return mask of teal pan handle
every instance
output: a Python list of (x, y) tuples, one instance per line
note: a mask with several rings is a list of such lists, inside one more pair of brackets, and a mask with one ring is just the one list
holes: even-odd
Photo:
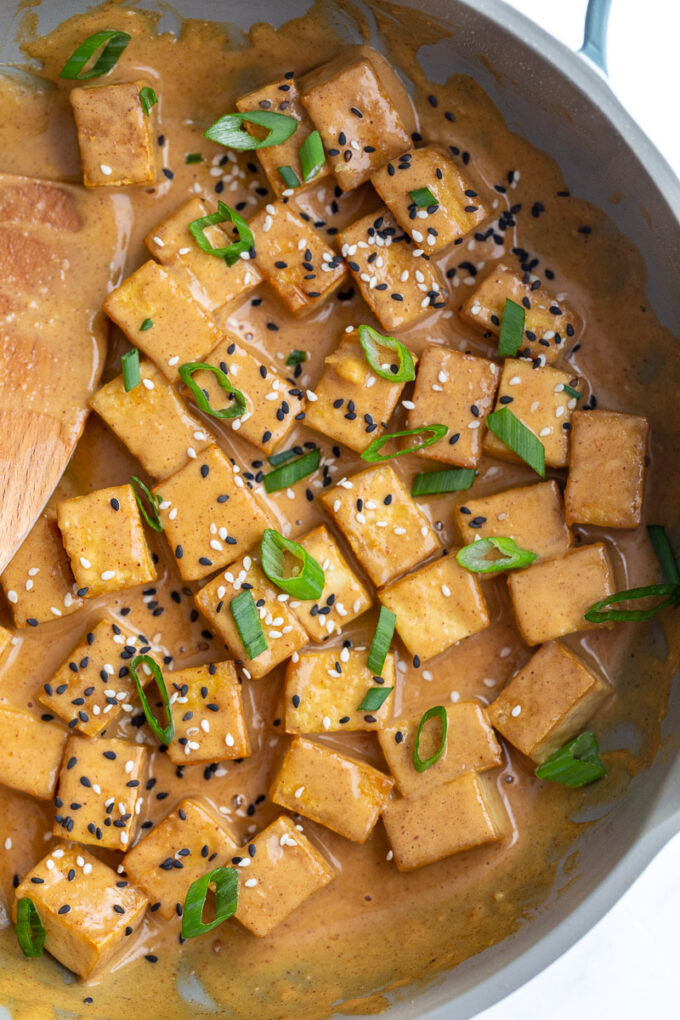
[(583, 43), (579, 51), (606, 75), (607, 71), (606, 53), (607, 49), (607, 33), (609, 16), (611, 4), (611, 0), (589, 0), (586, 13)]

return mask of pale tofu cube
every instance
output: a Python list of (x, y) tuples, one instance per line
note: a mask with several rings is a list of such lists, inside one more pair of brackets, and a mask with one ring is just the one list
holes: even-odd
[(126, 874), (148, 895), (151, 905), (166, 919), (181, 914), (187, 892), (191, 884), (211, 870), (230, 865), (232, 857), (238, 852), (238, 844), (232, 835), (199, 800), (185, 799), (130, 851), (124, 857), (123, 863)]
[(421, 456), (462, 467), (476, 467), (481, 456), (487, 416), (492, 411), (494, 398), (500, 377), (500, 368), (492, 361), (430, 344), (422, 354), (411, 401), (415, 405), (408, 413), (408, 428), (416, 428), (435, 423), (448, 425), (448, 433), (437, 442), (420, 451)]
[(244, 713), (241, 687), (233, 661), (224, 661), (166, 673), (165, 677), (171, 703), (175, 728), (175, 735), (167, 751), (170, 762), (179, 765), (204, 764), (243, 758), (252, 754)]
[(62, 501), (57, 504), (57, 521), (62, 538), (80, 594), (88, 599), (112, 592), (116, 592), (156, 580), (157, 574), (145, 537), (143, 525), (132, 487), (128, 484), (93, 491), (85, 495)]
[(536, 287), (530, 274), (521, 275), (504, 264), (498, 264), (472, 292), (459, 309), (459, 313), (464, 320), (482, 330), (499, 336), (507, 298), (525, 309), (525, 327), (523, 340), (518, 356), (539, 359), (541, 364), (550, 364), (557, 360), (565, 349), (568, 341), (576, 335), (577, 317), (561, 302), (542, 287)]
[[(502, 752), (485, 711), (477, 702), (469, 701), (446, 706), (447, 736), (442, 757), (424, 772), (417, 771), (413, 763), (414, 746), (422, 713), (393, 721), (378, 732), (378, 739), (391, 773), (401, 794), (406, 797), (415, 797), (428, 792), (435, 786), (467, 773), (478, 773), (502, 764)], [(424, 761), (436, 753), (441, 743), (441, 722), (434, 718), (423, 725), (418, 750), (420, 760)]]
[(296, 316), (307, 314), (332, 294), (345, 278), (347, 270), (343, 260), (323, 239), (312, 226), (287, 204), (276, 202), (265, 207), (248, 224), (254, 236), (256, 254), (255, 264), (289, 310)]
[(250, 845), (255, 846), (255, 855), (250, 859), (250, 865), (241, 872), (236, 917), (245, 927), (258, 937), (264, 937), (283, 921), (309, 897), (329, 883), (335, 876), (335, 872), (326, 859), (296, 827), (288, 817), (282, 815), (253, 839)]
[(40, 516), (0, 577), (0, 582), (11, 608), (15, 626), (21, 628), (51, 621), (77, 611), (83, 604), (55, 519), (49, 512)]
[[(369, 689), (377, 687), (374, 674), (367, 666), (367, 651), (335, 648), (326, 651), (305, 653), (287, 664), (285, 679), (285, 732), (298, 734), (381, 729), (391, 715), (389, 697), (378, 710), (358, 710)], [(380, 679), (386, 687), (395, 687), (395, 666), (393, 654), (388, 652)]]
[(467, 773), (449, 782), (434, 786), (428, 792), (414, 798), (404, 798), (389, 801), (382, 813), (382, 817), (398, 871), (409, 871), (443, 859), (456, 853), (501, 840), (509, 828), (509, 822), (502, 802), (491, 779), (487, 776)]
[(365, 301), (386, 330), (398, 329), (414, 322), (433, 309), (443, 308), (446, 302), (441, 274), (422, 247), (418, 247), (399, 226), (385, 207), (356, 221), (338, 233), (341, 250)]
[(612, 594), (615, 590), (614, 574), (606, 546), (601, 542), (576, 548), (559, 558), (538, 563), (525, 570), (511, 572), (508, 578), (508, 585), (518, 628), (525, 642), (530, 645), (538, 645), (567, 634), (609, 625), (588, 622), (584, 615), (593, 604)]
[(146, 780), (148, 751), (146, 747), (116, 739), (96, 739), (80, 736), (71, 736), (66, 746), (55, 804), (56, 810), (53, 832), (55, 836), (110, 849), (125, 851), (135, 838), (138, 827), (138, 814), (141, 807), (143, 786)]
[(322, 498), (349, 542), (359, 562), (376, 585), (383, 585), (408, 570), (440, 548), (439, 540), (427, 517), (410, 498), (402, 482), (390, 465), (381, 465), (366, 470), (344, 480)]
[(490, 721), (500, 734), (519, 750), (539, 764), (579, 733), (612, 691), (607, 683), (584, 665), (574, 654), (558, 642), (552, 642), (541, 647), (523, 668), (513, 677), (488, 709)]
[(125, 881), (111, 868), (82, 848), (62, 844), (55, 847), (23, 879), (15, 891), (16, 902), (26, 897), (33, 901), (46, 934), (45, 949), (66, 967), (84, 979), (96, 968), (101, 971), (142, 922), (148, 903), (146, 895)]
[(568, 480), (565, 492), (565, 508), (568, 522), (615, 528), (635, 528), (640, 524), (644, 491), (645, 465), (649, 424), (645, 417), (607, 411), (576, 411), (573, 416)]
[(361, 844), (365, 843), (389, 797), (395, 781), (368, 764), (345, 756), (330, 748), (296, 736), (289, 748), (273, 781), (269, 794), (272, 801), (282, 807), (311, 819), (350, 840)]
[(159, 511), (165, 535), (172, 548), (182, 579), (195, 580), (203, 578), (229, 563), (239, 551), (248, 548), (259, 539), (269, 523), (266, 515), (248, 488), (237, 465), (232, 465), (226, 455), (216, 446), (211, 446), (153, 489), (160, 499)]
[(324, 588), (318, 600), (300, 600), (294, 612), (314, 641), (325, 641), (332, 634), (340, 634), (343, 627), (364, 613), (373, 603), (371, 595), (345, 558), (336, 542), (325, 527), (321, 525), (298, 541), (306, 552), (317, 560), (324, 572)]
[(172, 274), (150, 259), (107, 296), (103, 306), (105, 312), (122, 330), (130, 341), (155, 363), (170, 381), (178, 379), (178, 365), (200, 361), (224, 338), (221, 332), (187, 290), (176, 281)]
[(458, 642), (485, 629), (490, 623), (485, 599), (477, 576), (459, 565), (453, 551), (422, 567), (378, 592), (380, 601), (396, 615), (396, 630), (410, 653), (425, 662)]
[(83, 173), (83, 182), (86, 187), (136, 185), (153, 183), (156, 174), (154, 157), (153, 116), (145, 114), (140, 97), (141, 89), (146, 86), (144, 80), (110, 85), (75, 87), (69, 93), (77, 130)]
[(539, 560), (553, 559), (566, 553), (572, 547), (572, 534), (566, 523), (561, 492), (556, 482), (548, 481), (533, 485), (518, 487), (486, 496), (467, 499), (455, 508), (455, 517), (465, 545), (490, 537), (508, 537), (513, 539), (519, 547), (536, 553)]
[(49, 800), (53, 797), (68, 734), (64, 727), (39, 719), (34, 715), (0, 704), (0, 784), (42, 800)]

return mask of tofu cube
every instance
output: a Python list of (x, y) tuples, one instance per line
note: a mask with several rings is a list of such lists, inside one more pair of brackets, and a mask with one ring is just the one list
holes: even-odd
[(518, 629), (528, 645), (538, 645), (567, 634), (612, 625), (591, 623), (583, 616), (593, 604), (615, 592), (614, 574), (606, 546), (601, 542), (575, 548), (562, 557), (534, 564), (526, 570), (512, 572), (507, 579)]
[(83, 606), (83, 599), (77, 595), (78, 588), (54, 517), (49, 512), (40, 516), (0, 577), (0, 582), (11, 608), (15, 626), (21, 628), (47, 622), (71, 614)]
[(302, 102), (320, 133), (330, 166), (343, 190), (351, 190), (366, 182), (376, 168), (408, 147), (410, 139), (399, 112), (383, 87), (374, 67), (369, 59), (363, 58), (352, 62), (332, 63), (308, 77), (302, 90)]
[(248, 223), (255, 240), (256, 265), (289, 310), (296, 316), (307, 314), (331, 295), (346, 277), (346, 266), (343, 260), (299, 214), (286, 203), (277, 202), (266, 206)]
[(142, 892), (123, 880), (115, 871), (82, 848), (60, 844), (51, 850), (23, 879), (15, 891), (16, 901), (29, 897), (34, 903), (46, 934), (45, 949), (62, 964), (82, 978), (88, 977), (96, 969), (101, 970), (111, 959), (142, 922), (149, 901)]
[(80, 594), (87, 598), (123, 590), (156, 580), (157, 574), (146, 540), (140, 514), (131, 485), (123, 485), (93, 491), (85, 495), (62, 501), (57, 504), (57, 521), (62, 538)]
[(86, 187), (93, 187), (150, 184), (155, 180), (153, 117), (145, 113), (140, 98), (141, 89), (147, 85), (144, 81), (131, 82), (100, 86), (74, 87), (69, 94), (77, 130), (83, 173), (83, 182)]
[[(487, 210), (474, 190), (465, 179), (451, 159), (435, 147), (428, 146), (406, 152), (381, 166), (371, 177), (372, 184), (401, 227), (410, 234), (414, 242), (430, 253), (435, 253), (472, 231), (487, 215)], [(416, 205), (410, 193), (427, 188), (435, 199), (434, 204), (425, 207)]]
[(124, 857), (123, 864), (126, 873), (148, 896), (150, 902), (166, 920), (180, 912), (190, 885), (196, 880), (204, 876), (208, 870), (229, 865), (233, 856), (238, 852), (238, 844), (230, 833), (198, 799), (185, 799), (130, 851)]
[[(549, 367), (534, 369), (532, 362), (519, 359), (505, 359), (494, 411), (507, 406), (514, 414), (543, 444), (545, 452), (545, 464), (549, 467), (565, 467), (568, 462), (569, 434), (572, 413), (577, 401), (563, 392), (564, 384), (569, 385), (574, 375)], [(492, 432), (487, 431), (484, 440), (484, 452), (491, 456), (516, 462), (520, 460), (517, 455)]]
[(42, 800), (49, 800), (53, 797), (68, 734), (64, 727), (39, 719), (34, 715), (0, 704), (0, 745), (2, 749), (0, 756), (0, 784)]
[(440, 548), (439, 540), (427, 517), (411, 499), (399, 477), (390, 465), (383, 464), (363, 471), (343, 481), (322, 498), (349, 542), (359, 562), (376, 585), (383, 585), (408, 570)]
[(486, 603), (477, 576), (459, 565), (453, 551), (448, 555), (437, 559), (379, 591), (380, 601), (396, 615), (396, 630), (410, 653), (425, 662), (465, 638), (484, 630), (490, 623)]
[(382, 813), (383, 820), (397, 868), (401, 871), (410, 871), (460, 852), (493, 842), (499, 842), (509, 828), (509, 822), (500, 797), (488, 776), (468, 773), (448, 782), (434, 786), (427, 792), (414, 798), (404, 798), (389, 801)]
[(565, 492), (565, 505), (568, 522), (615, 528), (634, 528), (640, 525), (644, 490), (645, 464), (649, 424), (645, 417), (606, 411), (576, 411), (573, 416), (568, 480)]
[[(466, 773), (478, 773), (502, 764), (502, 752), (485, 711), (477, 702), (469, 701), (446, 706), (447, 736), (442, 757), (425, 772), (418, 772), (413, 763), (413, 751), (422, 713), (393, 721), (378, 732), (378, 739), (391, 773), (401, 794), (406, 797), (415, 797), (428, 792), (434, 787)], [(424, 761), (436, 752), (441, 742), (441, 723), (433, 718), (424, 725), (419, 743), (419, 758)]]
[(281, 815), (250, 842), (256, 849), (255, 856), (242, 859), (250, 862), (239, 883), (239, 896), (236, 917), (245, 927), (258, 937), (265, 937), (309, 897), (329, 883), (335, 876), (335, 872), (326, 859), (296, 827), (287, 816)]
[(460, 318), (482, 330), (499, 336), (504, 312), (506, 298), (525, 308), (525, 328), (521, 356), (540, 360), (541, 365), (552, 364), (560, 357), (568, 341), (576, 335), (577, 318), (564, 304), (542, 287), (536, 287), (529, 274), (523, 277), (505, 264), (498, 264), (472, 292), (459, 309)]
[(97, 739), (73, 735), (68, 740), (60, 773), (53, 833), (57, 837), (72, 839), (82, 843), (123, 851), (133, 842), (138, 828), (138, 813), (142, 802), (141, 793), (146, 780), (148, 751), (146, 747), (116, 739)]
[(560, 490), (556, 482), (548, 481), (533, 485), (517, 487), (487, 496), (469, 498), (455, 508), (455, 518), (465, 545), (489, 537), (508, 537), (513, 539), (520, 548), (535, 552), (539, 560), (551, 559), (564, 555), (572, 546), (572, 534), (565, 521), (564, 507)]
[(178, 378), (178, 365), (200, 361), (223, 339), (223, 335), (188, 291), (176, 281), (172, 274), (150, 259), (107, 296), (103, 306), (106, 313), (122, 330), (130, 341), (155, 363), (171, 382)]
[[(358, 710), (368, 690), (376, 686), (373, 672), (367, 666), (367, 651), (335, 648), (326, 651), (303, 653), (287, 664), (285, 680), (285, 732), (300, 734), (338, 731), (377, 730), (385, 726), (391, 714), (389, 697), (379, 709), (370, 712)], [(393, 653), (387, 653), (381, 679), (386, 687), (395, 687), (395, 666)]]
[(425, 350), (421, 358), (411, 402), (415, 405), (408, 413), (408, 428), (416, 428), (435, 423), (447, 425), (449, 431), (441, 440), (421, 451), (418, 455), (462, 467), (475, 467), (481, 457), (486, 418), (491, 411), (500, 376), (500, 368), (491, 361), (431, 344)]
[(175, 736), (168, 748), (168, 759), (176, 765), (205, 764), (248, 757), (252, 752), (244, 715), (241, 688), (233, 661), (224, 661), (181, 670), (166, 674), (175, 727)]
[(314, 391), (317, 399), (308, 405), (305, 424), (358, 452), (365, 450), (371, 442), (383, 432), (406, 384), (391, 382), (375, 374), (367, 360), (355, 330), (344, 335), (339, 345), (325, 360), (325, 369)]
[(301, 600), (295, 607), (295, 614), (313, 640), (321, 642), (328, 639), (332, 633), (340, 634), (344, 625), (348, 624), (369, 609), (373, 602), (371, 595), (344, 557), (339, 546), (323, 524), (299, 540), (305, 551), (319, 562), (324, 572), (324, 588), (318, 600)]
[(489, 717), (494, 727), (513, 745), (524, 754), (539, 764), (579, 733), (603, 702), (612, 692), (610, 686), (582, 663), (575, 655), (557, 641), (542, 646), (529, 661), (509, 682), (489, 708)]
[(422, 247), (417, 247), (398, 225), (387, 208), (381, 208), (348, 226), (338, 234), (342, 255), (346, 260), (364, 299), (385, 329), (392, 330), (411, 324), (433, 309), (444, 307), (446, 302), (441, 274)]
[(240, 550), (246, 549), (259, 539), (269, 522), (267, 516), (245, 484), (237, 465), (232, 465), (226, 455), (216, 446), (210, 446), (173, 475), (163, 481), (152, 491), (160, 497), (159, 511), (165, 535), (174, 553), (182, 579), (195, 580), (203, 578), (228, 564)]
[(395, 781), (366, 763), (345, 756), (330, 748), (296, 737), (290, 746), (270, 789), (269, 795), (272, 801), (282, 807), (311, 819), (350, 840), (361, 844), (365, 843), (389, 797)]

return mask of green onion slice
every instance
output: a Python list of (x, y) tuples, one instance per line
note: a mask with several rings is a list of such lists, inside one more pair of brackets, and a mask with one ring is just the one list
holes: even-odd
[(525, 323), (525, 308), (510, 299), (506, 299), (499, 338), (498, 352), (500, 357), (515, 357), (522, 343)]
[[(266, 111), (251, 111), (242, 113), (236, 112), (223, 116), (210, 126), (204, 133), (204, 137), (226, 147), (241, 151), (255, 150), (280, 144), (290, 138), (297, 129), (298, 121), (294, 118), (283, 114)], [(265, 138), (259, 139), (242, 128), (244, 123), (251, 123), (265, 128), (268, 132)]]
[(283, 464), (272, 471), (264, 475), (263, 481), (267, 494), (288, 488), (315, 471), (319, 466), (321, 455), (321, 451), (317, 448), (290, 462)]
[(326, 155), (324, 151), (322, 140), (318, 130), (314, 130), (309, 134), (300, 148), (299, 153), (300, 163), (304, 181), (307, 182), (315, 177), (326, 163)]
[[(413, 762), (414, 766), (418, 772), (424, 772), (434, 765), (443, 755), (446, 745), (448, 726), (448, 717), (444, 706), (434, 706), (426, 711), (421, 718), (416, 735), (413, 751)], [(440, 720), (442, 731), (440, 744), (437, 750), (429, 758), (422, 760), (419, 753), (419, 747), (422, 729), (427, 722), (435, 717)]]
[(536, 776), (541, 779), (558, 783), (570, 788), (583, 787), (605, 776), (606, 770), (600, 758), (597, 741), (593, 733), (589, 731), (585, 731), (549, 756), (535, 771)]
[[(59, 74), (60, 79), (77, 80), (89, 80), (109, 72), (115, 65), (131, 39), (130, 34), (117, 30), (105, 30), (89, 36), (73, 53), (69, 58)], [(84, 71), (85, 66), (93, 55), (102, 45), (104, 47), (96, 62), (88, 71)]]
[(139, 354), (138, 349), (134, 347), (121, 356), (121, 364), (124, 388), (125, 392), (129, 392), (141, 383), (141, 378)]
[[(661, 610), (668, 607), (680, 605), (680, 584), (660, 584), (635, 588), (619, 592), (597, 602), (589, 608), (585, 615), (586, 620), (596, 623), (612, 621), (617, 622), (639, 622), (652, 618)], [(618, 610), (606, 608), (619, 603), (638, 600), (650, 597), (657, 598), (661, 601), (652, 607), (642, 610)]]
[(254, 659), (269, 647), (261, 625), (259, 613), (254, 601), (251, 590), (247, 589), (242, 591), (230, 601), (230, 609), (242, 643), (249, 659)]
[(286, 358), (285, 362), (286, 366), (292, 367), (305, 362), (308, 356), (306, 351), (293, 348)]
[(150, 317), (143, 320), (140, 326), (140, 331), (147, 331), (153, 327), (153, 321)]
[(358, 711), (368, 711), (370, 712), (379, 710), (392, 692), (395, 687), (387, 687), (377, 686), (368, 689), (362, 701), (358, 707)]
[(18, 943), (25, 957), (33, 958), (41, 956), (43, 952), (46, 934), (37, 909), (33, 901), (29, 897), (18, 899), (17, 908), (16, 935)]
[[(130, 476), (130, 484), (139, 510), (148, 525), (154, 530), (159, 532), (163, 531), (163, 526), (159, 511), (159, 505), (162, 500), (159, 495), (154, 495), (148, 488), (144, 482), (136, 476)], [(142, 497), (145, 497), (149, 505), (149, 512), (145, 506)]]
[(381, 605), (380, 612), (371, 644), (367, 661), (368, 667), (374, 675), (381, 676), (393, 636), (396, 622), (396, 616), (390, 609)]
[[(181, 934), (183, 939), (193, 938), (209, 932), (234, 915), (238, 902), (238, 872), (236, 868), (228, 867), (218, 867), (195, 881), (190, 885), (185, 898), (182, 916)], [(202, 916), (209, 889), (212, 884), (215, 889), (215, 919), (211, 922), (203, 922)]]
[(419, 208), (425, 208), (438, 205), (438, 201), (428, 187), (423, 187), (410, 191), (409, 190), (409, 195), (415, 205)]
[[(234, 209), (219, 200), (217, 212), (213, 213), (192, 221), (189, 225), (189, 230), (199, 247), (206, 253), (223, 258), (228, 266), (232, 266), (239, 260), (241, 253), (250, 252), (254, 245), (254, 237), (247, 223)], [(204, 230), (209, 226), (225, 222), (232, 222), (236, 228), (240, 239), (224, 247), (214, 247), (205, 235)]]
[(290, 460), (299, 455), (299, 446), (296, 454), (296, 449), (292, 448), (273, 454), (268, 457), (268, 460), (272, 467), (276, 467)]
[[(137, 655), (131, 661), (129, 667), (130, 673), (135, 683), (145, 716), (149, 725), (159, 741), (165, 745), (169, 745), (174, 736), (175, 730), (167, 688), (160, 668), (153, 658), (148, 655)], [(148, 701), (146, 693), (137, 673), (137, 668), (141, 665), (148, 668), (157, 684), (166, 713), (167, 723), (164, 728), (155, 717)]]
[(203, 161), (203, 157), (201, 153), (194, 152), (186, 154), (185, 159), (185, 164), (190, 164), (199, 163)]
[[(528, 566), (537, 559), (537, 554), (531, 551), (520, 548), (511, 537), (488, 537), (476, 541), (460, 549), (456, 555), (457, 562), (468, 571), (478, 573), (493, 573), (506, 570), (523, 568)], [(489, 554), (495, 551), (500, 552), (501, 556), (495, 559), (489, 559)]]
[(145, 113), (147, 117), (150, 115), (151, 108), (159, 102), (155, 90), (149, 86), (144, 86), (140, 91), (140, 100)]
[(655, 525), (648, 525), (647, 530), (650, 540), (661, 566), (666, 582), (670, 584), (680, 584), (680, 576), (675, 558), (670, 543), (663, 526)]
[[(360, 343), (368, 362), (375, 373), (382, 378), (392, 382), (407, 382), (415, 379), (415, 371), (414, 360), (409, 350), (395, 338), (381, 335), (369, 325), (359, 325), (358, 330)], [(384, 368), (377, 347), (383, 347), (396, 352), (399, 364)]]
[(577, 400), (581, 399), (584, 395), (569, 385), (565, 384), (563, 386), (563, 391), (570, 397)]
[(492, 412), (487, 419), (488, 429), (517, 454), (526, 463), (542, 477), (545, 478), (545, 449), (543, 445), (530, 429), (521, 422), (508, 407), (504, 407), (499, 410)]
[[(193, 362), (181, 365), (178, 369), (179, 376), (183, 382), (191, 391), (197, 405), (203, 412), (221, 420), (229, 420), (239, 417), (247, 411), (247, 404), (243, 393), (232, 385), (227, 376), (219, 367), (201, 362)], [(233, 402), (222, 408), (214, 409), (204, 391), (193, 379), (193, 374), (198, 371), (207, 371), (214, 374), (219, 385), (226, 394), (233, 395)]]
[(290, 165), (280, 166), (277, 168), (278, 172), (287, 188), (298, 188), (301, 183), (295, 172)]
[[(361, 455), (362, 459), (370, 463), (381, 463), (387, 460), (426, 448), (440, 440), (448, 432), (448, 426), (441, 424), (433, 424), (413, 429), (405, 430), (384, 435), (375, 439)], [(383, 446), (391, 440), (399, 437), (413, 435), (419, 435), (430, 432), (430, 437), (419, 444), (399, 450), (387, 455), (381, 456), (379, 452)]]
[[(286, 538), (274, 529), (265, 529), (261, 542), (261, 568), (270, 581), (283, 591), (297, 599), (305, 600), (318, 599), (322, 594), (325, 583), (324, 571), (318, 561), (305, 550), (302, 545)], [(286, 554), (298, 561), (287, 574)]]
[(412, 484), (411, 495), (415, 497), (420, 496), (444, 494), (449, 492), (465, 490), (472, 486), (476, 473), (475, 469), (459, 468), (453, 468), (415, 474)]

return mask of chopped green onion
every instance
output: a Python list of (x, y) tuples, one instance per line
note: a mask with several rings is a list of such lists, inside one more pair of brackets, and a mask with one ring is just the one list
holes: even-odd
[[(360, 343), (369, 364), (375, 373), (382, 378), (392, 382), (407, 382), (415, 379), (415, 373), (414, 360), (409, 350), (395, 338), (381, 335), (369, 325), (359, 325), (358, 330)], [(397, 352), (399, 365), (389, 365), (386, 370), (382, 364), (378, 351), (379, 346)]]
[[(486, 537), (461, 548), (456, 555), (457, 562), (468, 571), (479, 573), (493, 573), (506, 570), (523, 568), (528, 566), (537, 559), (537, 554), (531, 551), (520, 548), (511, 537)], [(494, 559), (489, 559), (488, 554), (495, 550), (502, 554), (500, 558)]]
[(314, 130), (309, 134), (300, 148), (299, 153), (300, 163), (304, 181), (307, 182), (315, 177), (326, 163), (326, 155), (324, 151), (322, 140), (318, 130)]
[[(136, 655), (129, 664), (130, 673), (135, 683), (142, 706), (143, 711), (149, 725), (159, 741), (166, 746), (170, 744), (174, 736), (175, 730), (167, 688), (160, 668), (153, 658), (148, 655)], [(145, 667), (152, 675), (156, 683), (166, 712), (167, 722), (165, 728), (160, 724), (154, 715), (148, 701), (146, 693), (137, 673), (137, 668), (140, 664)]]
[[(307, 600), (320, 598), (325, 584), (324, 572), (318, 561), (306, 551), (302, 545), (286, 538), (274, 529), (265, 529), (261, 542), (261, 568), (270, 581), (283, 591), (297, 599)], [(286, 554), (293, 557), (298, 563), (287, 573)]]
[(574, 399), (578, 400), (582, 398), (583, 394), (569, 385), (565, 384), (563, 386), (563, 391), (569, 396)]
[(145, 113), (147, 117), (150, 115), (151, 108), (158, 102), (158, 99), (155, 90), (149, 86), (144, 86), (140, 91), (140, 100)]
[(34, 902), (28, 896), (18, 900), (17, 905), (16, 938), (24, 956), (32, 958), (41, 956), (43, 952), (46, 934)]
[(153, 327), (153, 319), (147, 318), (140, 324), (140, 331), (146, 331)]
[(308, 356), (306, 351), (293, 348), (286, 358), (285, 362), (286, 366), (292, 367), (305, 362)]
[(230, 601), (230, 609), (242, 643), (249, 659), (254, 659), (268, 648), (267, 641), (262, 628), (258, 611), (253, 598), (251, 590), (247, 589), (242, 591)]
[(381, 676), (393, 636), (396, 622), (396, 615), (389, 609), (381, 604), (378, 620), (372, 640), (367, 661), (368, 667), (374, 675)]
[[(239, 417), (245, 413), (247, 409), (246, 399), (241, 391), (233, 387), (226, 374), (216, 366), (200, 362), (192, 362), (179, 366), (178, 371), (180, 378), (191, 391), (200, 410), (220, 420), (229, 420)], [(215, 376), (220, 387), (233, 398), (233, 402), (228, 406), (218, 409), (214, 409), (204, 391), (193, 379), (193, 374), (199, 370), (211, 372)]]
[(663, 526), (655, 525), (648, 525), (647, 530), (650, 540), (661, 566), (666, 581), (670, 584), (680, 584), (680, 578), (675, 557), (672, 550), (670, 543)]
[(454, 468), (416, 474), (413, 480), (411, 492), (412, 497), (440, 494), (468, 489), (472, 486), (476, 473), (475, 469), (459, 468)]
[(366, 711), (370, 712), (379, 710), (393, 691), (395, 687), (385, 687), (377, 686), (368, 689), (362, 701), (358, 707), (358, 711)]
[[(206, 253), (223, 258), (228, 266), (234, 265), (239, 259), (242, 253), (249, 253), (254, 246), (254, 237), (245, 220), (232, 208), (218, 200), (218, 211), (192, 221), (188, 226), (191, 233), (198, 246)], [(214, 247), (204, 233), (206, 227), (225, 222), (232, 222), (236, 228), (240, 239), (224, 247)]]
[(187, 154), (185, 158), (185, 164), (193, 164), (198, 163), (203, 161), (203, 157), (201, 153), (193, 152)]
[(269, 462), (274, 468), (300, 455), (300, 447), (295, 448), (291, 448), (271, 455), (267, 458)]
[[(370, 463), (380, 463), (393, 458), (417, 451), (430, 446), (440, 440), (448, 432), (448, 427), (442, 424), (434, 424), (383, 435), (375, 439), (361, 455), (362, 459)], [(390, 440), (404, 436), (417, 435), (428, 432), (432, 433), (431, 437), (417, 445), (399, 450), (393, 453), (381, 456), (379, 451)]]
[(427, 187), (424, 187), (409, 191), (409, 195), (415, 205), (419, 208), (425, 208), (438, 205), (438, 201), (432, 193)]
[(543, 445), (530, 429), (521, 422), (508, 407), (504, 407), (499, 410), (492, 412), (487, 419), (488, 429), (493, 433), (542, 477), (545, 478), (545, 449)]
[[(635, 588), (619, 592), (595, 603), (587, 611), (584, 618), (590, 622), (598, 623), (603, 622), (640, 622), (654, 617), (660, 610), (672, 606), (676, 607), (680, 605), (680, 584), (660, 584)], [(660, 598), (659, 602), (650, 608), (642, 610), (616, 610), (606, 608), (617, 603), (639, 600), (648, 597)]]
[[(297, 129), (298, 121), (294, 118), (283, 114), (266, 111), (253, 111), (241, 113), (235, 112), (222, 117), (212, 124), (204, 133), (204, 137), (229, 148), (241, 151), (255, 150), (280, 144), (290, 138)], [(241, 128), (244, 123), (251, 123), (267, 129), (268, 133), (265, 138), (259, 139)]]
[[(130, 476), (130, 485), (139, 510), (148, 525), (154, 530), (159, 532), (163, 531), (163, 526), (158, 507), (161, 501), (160, 496), (154, 495), (148, 488), (143, 481), (136, 476)], [(148, 512), (143, 502), (142, 496), (147, 498), (150, 510)]]
[(267, 494), (291, 487), (303, 478), (316, 471), (320, 464), (321, 451), (317, 448), (290, 462), (282, 465), (264, 475), (263, 481)]
[(138, 348), (133, 348), (121, 356), (121, 365), (125, 392), (129, 392), (141, 383), (141, 374)]
[(570, 788), (580, 788), (606, 776), (606, 770), (599, 756), (597, 740), (592, 732), (585, 731), (549, 756), (535, 771), (536, 776), (541, 779), (558, 783)]
[(515, 357), (522, 343), (525, 323), (525, 311), (524, 307), (511, 300), (506, 298), (499, 337), (498, 353), (500, 357)]
[[(442, 756), (446, 747), (447, 734), (448, 730), (448, 717), (444, 706), (434, 706), (426, 711), (421, 718), (416, 735), (413, 751), (413, 762), (414, 766), (418, 772), (423, 772), (427, 770), (437, 762)], [(440, 744), (437, 750), (429, 758), (422, 760), (419, 753), (419, 748), (422, 730), (427, 721), (435, 717), (440, 720), (442, 731)]]
[[(238, 902), (238, 872), (236, 868), (228, 867), (218, 867), (196, 880), (190, 885), (185, 898), (182, 914), (181, 934), (183, 939), (193, 938), (209, 932), (234, 915)], [(203, 922), (202, 915), (211, 883), (215, 888), (215, 919), (211, 922)]]
[(287, 188), (295, 188), (299, 187), (301, 183), (295, 172), (290, 165), (280, 166), (277, 169)]
[[(105, 30), (89, 36), (73, 53), (59, 73), (60, 79), (77, 80), (89, 80), (109, 72), (115, 65), (131, 39), (130, 34), (117, 30)], [(104, 47), (96, 62), (88, 71), (84, 71), (85, 66), (93, 55), (103, 45)]]

